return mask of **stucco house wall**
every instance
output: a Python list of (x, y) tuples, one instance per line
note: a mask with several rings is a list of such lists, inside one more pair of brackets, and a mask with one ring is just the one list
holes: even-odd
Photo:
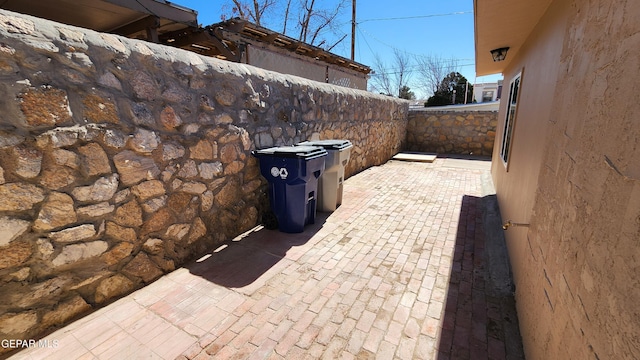
[(285, 51), (279, 52), (264, 46), (247, 45), (247, 49), (243, 58), (242, 62), (271, 71), (303, 77), (312, 80), (355, 89), (366, 90), (367, 86), (368, 75), (349, 70), (345, 68)]
[[(633, 98), (640, 90), (637, 72), (640, 68), (640, 3), (633, 0), (610, 0), (582, 1), (557, 0), (552, 3), (522, 47), (504, 71), (504, 87), (494, 148), (492, 172), (503, 219), (530, 225), (508, 228), (506, 236), (515, 283), (518, 313), (527, 359), (631, 359), (640, 357), (640, 258), (638, 250), (640, 231), (640, 129), (638, 102)], [(506, 166), (500, 157), (510, 80), (521, 71), (522, 75), (511, 152)]]

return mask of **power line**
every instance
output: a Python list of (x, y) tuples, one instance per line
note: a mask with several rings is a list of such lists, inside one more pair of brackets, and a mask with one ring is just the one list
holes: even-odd
[[(457, 62), (449, 64), (447, 61), (437, 62), (433, 63), (435, 64), (446, 65), (446, 69), (447, 68), (454, 70), (459, 67), (474, 66), (475, 64), (474, 62), (461, 64), (458, 64), (457, 61), (462, 60), (474, 60), (472, 59), (452, 59)], [(410, 65), (406, 70), (413, 71), (413, 70), (417, 70), (423, 67), (422, 64), (417, 63), (419, 64)], [(385, 72), (388, 73), (394, 73), (400, 71), (400, 69), (397, 69), (393, 67), (390, 67), (386, 69), (391, 72)]]
[[(360, 25), (367, 22), (382, 21), (391, 21), (417, 19), (446, 16), (460, 15), (474, 13), (471, 11), (465, 11), (461, 12), (457, 12), (444, 14), (419, 15), (417, 16), (397, 17), (367, 19), (361, 20), (356, 22), (356, 30), (359, 34), (371, 53), (375, 53), (368, 41), (368, 37), (389, 48), (400, 51), (418, 58), (425, 58), (429, 55), (411, 53), (403, 49), (400, 49), (381, 40), (366, 30)], [(459, 68), (470, 66), (475, 66), (474, 59), (461, 58), (459, 59), (443, 59), (440, 61), (444, 64), (450, 61), (463, 61), (466, 63), (460, 64), (451, 64), (448, 71), (455, 71)], [(393, 68), (387, 68), (385, 69), (375, 69), (370, 75), (372, 79), (387, 75), (397, 75), (403, 72), (399, 69)], [(404, 71), (413, 72), (421, 68), (421, 64), (415, 64), (410, 66)], [(425, 88), (424, 84), (420, 85), (414, 80), (408, 82), (413, 86), (417, 86), (418, 89)]]
[[(358, 26), (356, 29), (361, 35), (361, 39), (365, 42), (371, 53), (375, 53), (367, 40), (367, 37), (370, 37), (386, 46), (387, 46), (395, 50), (405, 51), (387, 44), (378, 39), (374, 36)], [(372, 77), (380, 76), (384, 74), (387, 75), (392, 75), (399, 74), (401, 71), (392, 67), (384, 70), (388, 70), (384, 72), (374, 72), (369, 75)], [(456, 64), (450, 69), (455, 71), (455, 68), (470, 66), (475, 66), (474, 62), (470, 63), (460, 64)], [(414, 71), (420, 68), (422, 66), (419, 64), (415, 64), (408, 67), (407, 71)], [(451, 59), (456, 61), (473, 61), (476, 59), (459, 58), (461, 59)], [(424, 57), (427, 55), (407, 53), (418, 57)], [(450, 59), (442, 59), (442, 63), (447, 63)]]
[[(460, 12), (455, 12), (442, 14), (438, 14), (420, 15), (399, 17), (379, 18), (365, 19), (357, 21), (356, 20), (356, 24), (359, 24), (367, 22), (382, 21), (387, 21), (406, 20), (426, 18), (439, 17), (460, 15), (467, 14), (472, 14), (474, 11), (462, 11)], [(348, 24), (352, 24), (352, 20), (348, 20), (339, 24), (341, 26)]]
[(390, 21), (399, 20), (418, 19), (425, 18), (438, 17), (458, 15), (473, 13), (473, 11), (464, 11), (460, 12), (455, 12), (443, 14), (438, 14), (422, 15), (402, 17), (381, 18), (367, 19), (358, 21), (357, 23), (360, 23), (376, 21)]
[(371, 53), (374, 53), (373, 49), (371, 47), (368, 42), (366, 37), (365, 37), (363, 32), (362, 31), (359, 26), (355, 29), (363, 35), (362, 38), (366, 44), (369, 49)]
[[(384, 74), (389, 75), (399, 74), (402, 71), (393, 69), (389, 69), (389, 71), (383, 72), (384, 73), (380, 72), (371, 73), (370, 76), (372, 77), (379, 76)], [(413, 65), (409, 67), (411, 68), (406, 70), (410, 71), (414, 71), (421, 67), (418, 65)], [(458, 65), (455, 67), (460, 67), (473, 66), (476, 64), (474, 63), (471, 63), (467, 64)], [(455, 68), (450, 69), (455, 71)]]
[[(357, 29), (361, 34), (369, 37), (383, 45), (384, 45), (394, 50), (400, 51), (407, 54), (415, 57), (419, 57), (424, 58), (428, 55), (412, 53), (389, 44), (379, 39), (369, 32), (362, 28), (363, 27), (358, 26)], [(476, 59), (466, 58), (462, 58), (460, 59), (455, 59), (453, 60), (473, 61)], [(367, 45), (373, 54), (373, 51), (367, 41)], [(449, 59), (443, 59), (443, 63), (449, 61)]]

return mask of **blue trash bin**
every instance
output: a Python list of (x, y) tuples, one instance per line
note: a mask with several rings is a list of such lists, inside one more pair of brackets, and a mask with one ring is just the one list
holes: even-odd
[(278, 227), (280, 231), (288, 233), (298, 233), (303, 231), (306, 224), (311, 224), (315, 222), (317, 202), (317, 192), (318, 180), (325, 168), (325, 159), (328, 153), (324, 148), (312, 146), (285, 146), (252, 151), (252, 155), (258, 157), (262, 176), (266, 178), (269, 184), (269, 193), (271, 209), (274, 213), (278, 221)]

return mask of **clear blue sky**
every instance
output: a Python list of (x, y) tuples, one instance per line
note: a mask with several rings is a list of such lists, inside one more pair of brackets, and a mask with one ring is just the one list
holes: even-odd
[[(357, 23), (355, 61), (373, 67), (375, 53), (379, 54), (388, 67), (393, 67), (394, 49), (399, 49), (411, 55), (432, 55), (448, 59), (453, 58), (457, 59), (460, 73), (471, 82), (493, 82), (502, 78), (501, 74), (475, 78), (474, 52), (473, 0), (406, 0), (402, 1), (374, 0), (356, 0), (357, 7), (356, 14)], [(207, 25), (221, 21), (222, 5), (231, 0), (173, 0), (174, 3), (196, 10), (200, 24)], [(337, 23), (340, 24), (336, 40), (347, 33), (348, 37), (331, 51), (337, 54), (349, 58), (350, 54), (351, 22), (351, 1), (347, 0), (348, 4)], [(324, 8), (327, 4), (335, 6), (338, 0), (318, 0), (315, 2)], [(266, 26), (276, 31), (281, 31), (279, 20), (273, 20)]]

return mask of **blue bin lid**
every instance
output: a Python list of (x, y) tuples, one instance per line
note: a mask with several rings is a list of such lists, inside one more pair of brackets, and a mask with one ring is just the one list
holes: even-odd
[(278, 157), (295, 158), (310, 159), (318, 157), (325, 156), (328, 154), (324, 148), (316, 146), (284, 146), (280, 147), (275, 147), (253, 151), (253, 154), (257, 156), (271, 156)]
[(340, 150), (348, 148), (352, 146), (351, 142), (348, 140), (330, 139), (332, 140), (325, 140), (305, 141), (296, 145), (303, 146), (317, 146), (322, 147), (329, 150)]

